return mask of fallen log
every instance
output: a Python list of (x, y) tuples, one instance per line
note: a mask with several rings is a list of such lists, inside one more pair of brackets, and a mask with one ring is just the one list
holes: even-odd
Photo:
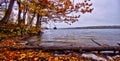
[(120, 46), (113, 46), (109, 47), (111, 46), (107, 47), (109, 46), (105, 47), (104, 46), (102, 47), (56, 47), (55, 46), (53, 47), (54, 46), (50, 47), (46, 46), (48, 47), (40, 46), (26, 46), (20, 47), (6, 46), (0, 46), (0, 48), (8, 48), (17, 50), (28, 49), (36, 49), (49, 50), (76, 50), (89, 51), (120, 51)]

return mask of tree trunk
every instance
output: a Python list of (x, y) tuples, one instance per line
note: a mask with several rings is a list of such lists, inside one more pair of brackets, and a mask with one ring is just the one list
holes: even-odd
[(41, 26), (41, 18), (39, 14), (37, 14), (37, 18), (36, 27)]
[(23, 13), (23, 22), (25, 25), (25, 21), (27, 10), (26, 8)]
[[(19, 9), (18, 15), (18, 19), (16, 20), (18, 20), (18, 24), (21, 24), (21, 15), (22, 11)], [(20, 9), (21, 3), (20, 4), (21, 1), (18, 2), (17, 0), (18, 6)]]
[[(36, 28), (39, 28), (37, 27), (41, 28), (41, 21), (42, 17), (38, 14), (37, 15), (37, 19), (36, 24)], [(39, 29), (38, 35), (42, 35), (41, 29), (40, 31)]]
[(12, 11), (13, 5), (15, 0), (10, 0), (10, 3), (8, 8), (5, 14), (5, 15), (1, 21), (7, 23), (9, 21), (10, 15)]
[(33, 15), (33, 16), (30, 21), (30, 26), (32, 26), (33, 20), (35, 16), (35, 11)]

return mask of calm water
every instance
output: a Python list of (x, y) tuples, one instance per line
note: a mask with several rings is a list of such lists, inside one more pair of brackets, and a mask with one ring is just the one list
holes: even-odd
[(50, 40), (61, 39), (65, 40), (68, 39), (76, 39), (82, 37), (86, 37), (90, 38), (88, 37), (93, 38), (95, 37), (96, 38), (112, 39), (116, 39), (120, 40), (120, 29), (59, 29), (57, 30), (48, 30), (44, 31), (44, 33), (42, 37), (44, 39), (48, 39), (48, 40), (52, 39)]
[(120, 43), (120, 29), (58, 29), (56, 30), (45, 30), (43, 36), (42, 34), (42, 38), (39, 37), (41, 36), (35, 36), (28, 39), (27, 41), (31, 43), (30, 45), (35, 45), (40, 46), (51, 47), (49, 46), (53, 47), (55, 46), (62, 47), (66, 46), (69, 47), (77, 47), (84, 46), (82, 47), (87, 46), (92, 46), (90, 47), (94, 46), (93, 47), (97, 45), (90, 40), (92, 39), (97, 42), (104, 45), (114, 46), (118, 46), (117, 42), (118, 43)]
[(91, 44), (94, 43), (90, 40), (93, 39), (96, 41), (96, 42), (109, 45), (116, 46), (117, 44), (115, 43), (120, 43), (120, 29), (59, 29), (57, 30), (48, 30), (44, 31), (44, 35), (43, 33), (42, 38), (40, 42), (39, 43), (37, 42), (40, 46), (67, 46), (71, 47), (71, 45), (75, 46), (76, 47), (78, 46), (79, 48), (80, 44), (83, 46), (88, 46), (86, 45), (91, 46), (96, 46), (96, 44)]

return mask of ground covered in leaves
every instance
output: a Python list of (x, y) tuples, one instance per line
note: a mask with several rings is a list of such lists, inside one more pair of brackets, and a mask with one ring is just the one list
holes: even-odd
[(77, 57), (67, 56), (68, 55), (64, 56), (53, 56), (53, 54), (48, 52), (42, 52), (42, 50), (38, 51), (32, 50), (13, 50), (15, 51), (11, 50), (6, 50), (6, 48), (2, 49), (6, 51), (2, 52), (4, 51), (0, 51), (0, 60), (13, 61), (24, 61), (22, 60), (27, 61), (53, 61), (64, 60), (68, 61), (68, 60), (72, 61), (76, 61), (79, 59)]
[[(66, 54), (67, 53), (62, 54), (58, 54), (54, 52), (48, 51), (37, 49), (12, 49), (12, 47), (20, 48), (24, 46), (24, 44), (18, 44), (17, 41), (19, 41), (11, 38), (10, 38), (8, 39), (7, 39), (0, 41), (0, 61), (120, 61), (120, 55), (108, 56), (102, 55), (104, 54), (92, 53), (86, 53), (80, 54), (79, 52), (75, 52), (73, 51)], [(19, 39), (18, 37), (17, 39)]]

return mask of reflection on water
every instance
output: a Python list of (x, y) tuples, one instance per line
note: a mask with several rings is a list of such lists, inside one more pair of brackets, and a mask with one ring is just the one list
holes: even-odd
[[(41, 38), (41, 36), (34, 36), (28, 39), (27, 40), (26, 44), (27, 44), (35, 46), (51, 47), (63, 47), (65, 46), (69, 48), (77, 47), (75, 48), (82, 47), (88, 47), (86, 46), (90, 47), (94, 47), (94, 46), (98, 47), (100, 46), (96, 44), (92, 41), (90, 40), (94, 40), (94, 41), (103, 45), (110, 46), (118, 46), (118, 43), (120, 43), (120, 29), (59, 29), (55, 30), (45, 30)], [(21, 41), (21, 43), (25, 43), (23, 42)]]
[(79, 47), (83, 46), (81, 47), (88, 46), (99, 46), (95, 44), (90, 40), (92, 39), (99, 43), (102, 43), (103, 45), (106, 44), (104, 45), (108, 44), (107, 45), (117, 46), (116, 42), (117, 43), (120, 43), (120, 29), (59, 29), (57, 30), (48, 30), (44, 31), (44, 34), (42, 35), (40, 43), (38, 43), (40, 47), (41, 46), (48, 46), (46, 47), (52, 46), (52, 47), (56, 46), (61, 47), (59, 46), (64, 47), (62, 46), (71, 47), (69, 48), (74, 47)]
[(95, 38), (93, 37), (98, 38), (111, 39), (116, 39), (120, 40), (119, 36), (120, 38), (120, 29), (59, 29), (57, 30), (46, 30), (42, 36), (42, 39), (45, 40), (46, 38), (47, 42), (49, 40), (54, 40), (54, 41), (59, 39), (62, 40), (74, 39), (85, 38)]

